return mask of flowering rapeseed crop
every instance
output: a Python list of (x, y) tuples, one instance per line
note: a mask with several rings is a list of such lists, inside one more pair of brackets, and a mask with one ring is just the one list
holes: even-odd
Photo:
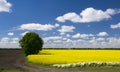
[(35, 63), (46, 64), (67, 64), (71, 63), (86, 62), (120, 62), (120, 50), (42, 50), (39, 54), (35, 55), (30, 55), (27, 57), (29, 62)]

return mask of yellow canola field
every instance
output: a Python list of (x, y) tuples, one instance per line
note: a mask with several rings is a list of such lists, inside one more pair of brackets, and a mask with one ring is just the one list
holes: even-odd
[(66, 64), (71, 63), (86, 62), (120, 62), (120, 50), (43, 50), (41, 51), (40, 52), (40, 53), (36, 55), (30, 55), (27, 57), (29, 62), (43, 64)]

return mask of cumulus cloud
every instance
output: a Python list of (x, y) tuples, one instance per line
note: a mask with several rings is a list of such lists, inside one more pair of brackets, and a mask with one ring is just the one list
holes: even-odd
[(88, 34), (81, 34), (81, 38), (85, 38), (89, 36)]
[(73, 34), (72, 38), (80, 38), (81, 34), (80, 36), (80, 33), (78, 33), (74, 35)]
[(9, 32), (8, 34), (9, 36), (13, 36), (15, 34), (13, 32)]
[(12, 10), (10, 9), (12, 6), (12, 4), (8, 2), (6, 1), (8, 0), (0, 0), (0, 12), (10, 12)]
[(101, 38), (99, 38), (95, 37), (97, 38), (87, 39), (89, 40), (83, 39), (79, 39), (75, 40), (77, 39), (66, 38), (63, 40), (64, 39), (60, 40), (62, 39), (56, 40), (54, 40), (48, 43), (49, 42), (45, 42), (44, 47), (50, 48), (54, 48), (52, 47), (57, 48), (119, 48), (120, 46), (120, 38), (113, 37), (103, 38), (99, 37)]
[(21, 30), (41, 30), (45, 31), (52, 30), (54, 28), (59, 27), (59, 24), (52, 25), (50, 24), (45, 24), (33, 23), (30, 23), (26, 24), (22, 24), (21, 27), (20, 25), (18, 29)]
[(72, 35), (68, 34), (67, 33), (66, 37), (70, 37)]
[(72, 42), (72, 40), (71, 39), (67, 39), (66, 42)]
[(61, 16), (60, 16), (55, 19), (60, 22), (65, 22), (65, 19)]
[(107, 38), (108, 42), (107, 45), (110, 47), (114, 48), (115, 47), (120, 48), (120, 36), (119, 38), (113, 37), (109, 37), (111, 38)]
[(83, 34), (77, 33), (73, 35), (67, 34), (66, 34), (59, 36), (52, 36), (43, 38), (45, 42), (44, 47), (49, 48), (119, 48), (120, 46), (120, 37), (112, 37), (108, 36), (108, 33), (106, 32), (100, 32), (97, 34)]
[(62, 40), (67, 40), (67, 38), (62, 38)]
[(87, 38), (91, 36), (95, 36), (92, 34), (82, 34), (78, 33), (74, 35), (73, 34), (72, 38)]
[(64, 25), (60, 27), (62, 28), (58, 30), (59, 32), (63, 33), (70, 32), (74, 32), (72, 31), (76, 28), (73, 26), (68, 26)]
[(19, 42), (19, 38), (11, 38), (11, 43), (18, 43)]
[(100, 32), (96, 35), (99, 36), (108, 36), (108, 33), (106, 32)]
[(0, 42), (4, 43), (8, 43), (10, 39), (8, 37), (4, 37), (0, 39), (2, 40)]
[(63, 38), (60, 36), (49, 36), (51, 37), (46, 37), (42, 39), (46, 42), (52, 40), (58, 40)]
[(104, 38), (98, 38), (95, 40), (100, 41), (104, 41), (106, 39)]
[(93, 39), (90, 41), (88, 41), (92, 44), (89, 46), (93, 47), (92, 46), (95, 48), (119, 48), (120, 46), (120, 38), (113, 37), (110, 37), (106, 38), (99, 38)]
[(55, 27), (59, 27), (60, 26), (57, 22), (55, 25)]
[(75, 23), (79, 22), (77, 23), (83, 23), (94, 22), (98, 22), (103, 20), (107, 20), (108, 19), (112, 17), (110, 16), (120, 13), (120, 9), (110, 9), (110, 8), (105, 11), (99, 9), (95, 9), (95, 8), (90, 7), (88, 8), (87, 8), (84, 10), (79, 14), (77, 14), (74, 12), (67, 13), (62, 16), (57, 17), (56, 20), (60, 22), (65, 22), (67, 20)]
[(4, 37), (0, 39), (0, 48), (20, 48), (19, 45), (19, 38), (14, 38)]
[(113, 29), (115, 29), (120, 28), (120, 22), (117, 24), (116, 24), (109, 26)]

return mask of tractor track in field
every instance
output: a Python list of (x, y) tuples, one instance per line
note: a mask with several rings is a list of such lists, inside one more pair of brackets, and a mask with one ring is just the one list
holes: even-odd
[(11, 69), (21, 70), (27, 72), (40, 72), (38, 70), (40, 69), (36, 66), (31, 66), (33, 65), (29, 66), (31, 65), (27, 63), (24, 56), (22, 51), (18, 49), (1, 49), (0, 52), (0, 68)]

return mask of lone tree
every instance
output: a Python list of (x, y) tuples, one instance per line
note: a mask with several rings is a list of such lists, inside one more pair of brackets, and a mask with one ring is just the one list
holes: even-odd
[(22, 47), (23, 52), (24, 50), (25, 56), (27, 56), (31, 54), (36, 54), (40, 51), (38, 50), (42, 50), (43, 42), (42, 38), (40, 37), (39, 36), (37, 33), (33, 32), (29, 32), (25, 34), (19, 42), (21, 47)]

